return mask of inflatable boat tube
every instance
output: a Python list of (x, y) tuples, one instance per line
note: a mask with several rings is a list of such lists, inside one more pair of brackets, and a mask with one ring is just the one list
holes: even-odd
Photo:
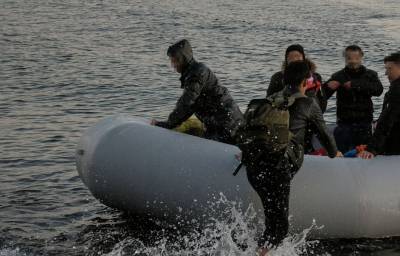
[[(160, 218), (172, 222), (181, 222), (194, 221), (201, 223), (207, 218), (221, 214), (224, 210), (215, 205), (222, 193), (229, 201), (238, 203), (245, 210), (251, 203), (262, 218), (262, 206), (259, 198), (248, 182), (244, 167), (237, 176), (231, 175), (239, 163), (234, 155), (240, 152), (237, 147), (184, 134), (149, 125), (146, 119), (115, 116), (103, 120), (85, 132), (79, 143), (76, 154), (76, 162), (79, 175), (94, 196), (107, 206), (134, 213), (140, 216)], [(379, 156), (372, 160), (338, 158), (334, 159), (318, 156), (306, 156), (303, 166), (292, 181), (290, 204), (291, 230), (297, 232), (309, 227), (314, 220), (325, 227), (316, 231), (313, 236), (319, 238), (354, 238), (367, 237), (374, 238), (400, 235), (400, 156)]]

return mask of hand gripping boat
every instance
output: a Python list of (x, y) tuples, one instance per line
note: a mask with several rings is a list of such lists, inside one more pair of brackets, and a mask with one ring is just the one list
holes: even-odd
[[(149, 125), (149, 121), (144, 119), (116, 116), (102, 120), (84, 133), (77, 148), (76, 159), (77, 168), (80, 176), (93, 195), (107, 206), (134, 213), (140, 216), (159, 218), (174, 223), (184, 220), (188, 220), (200, 223), (224, 210), (212, 207), (222, 193), (228, 200), (239, 203), (245, 210), (251, 203), (257, 211), (262, 213), (262, 206), (257, 194), (248, 183), (244, 167), (237, 176), (231, 175), (239, 163), (234, 155), (240, 152), (237, 147), (180, 133)], [(379, 156), (372, 160), (338, 158), (334, 159), (318, 156), (306, 156), (303, 166), (293, 180), (290, 199), (291, 229), (297, 232), (309, 227), (314, 220), (325, 227), (314, 232), (316, 238), (350, 238), (369, 237), (374, 238), (400, 235), (400, 156)]]

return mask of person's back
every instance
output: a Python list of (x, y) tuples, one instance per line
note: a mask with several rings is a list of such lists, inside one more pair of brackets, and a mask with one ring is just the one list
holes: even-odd
[[(305, 93), (308, 98), (313, 100), (321, 110), (322, 114), (326, 108), (326, 101), (324, 96), (319, 87), (317, 89), (318, 84), (320, 85), (321, 78), (315, 78), (319, 75), (317, 73), (313, 73), (311, 79), (312, 81), (308, 87)], [(304, 154), (312, 154), (315, 150), (312, 140), (314, 135), (317, 134), (318, 127), (311, 122), (305, 128), (305, 133), (303, 141), (304, 141)], [(274, 89), (268, 92), (272, 94), (277, 92), (273, 91), (279, 89), (284, 90), (283, 82), (283, 72), (276, 76), (281, 77), (281, 85), (274, 87)], [(269, 96), (271, 95), (267, 95), (267, 97)]]
[(237, 105), (226, 88), (220, 85), (216, 76), (207, 66), (202, 63), (196, 62), (194, 59), (185, 73), (183, 73), (181, 78), (182, 88), (189, 90), (196, 90), (193, 86), (193, 81), (198, 81), (202, 86), (200, 95), (197, 97), (196, 101), (192, 106), (194, 113), (205, 126), (207, 130), (206, 133), (211, 138), (215, 133), (230, 136), (232, 132), (236, 131), (238, 125), (242, 120), (242, 115)]
[[(327, 107), (327, 100), (325, 96), (321, 87), (322, 85), (322, 79), (321, 75), (316, 72), (317, 68), (316, 64), (312, 61), (306, 57), (304, 50), (302, 46), (298, 44), (294, 44), (289, 46), (286, 50), (285, 54), (285, 58), (282, 65), (282, 70), (276, 73), (271, 77), (269, 85), (267, 89), (267, 97), (268, 97), (280, 91), (285, 89), (284, 80), (284, 71), (287, 66), (291, 63), (297, 61), (305, 61), (309, 65), (311, 76), (307, 81), (307, 85), (306, 96), (314, 99), (321, 109), (322, 113), (324, 113)], [(315, 133), (316, 128), (311, 124), (307, 128), (304, 150), (306, 154), (314, 153), (315, 149), (312, 142)]]
[(289, 109), (290, 115), (290, 131), (292, 132), (293, 136), (290, 142), (288, 152), (289, 156), (293, 153), (292, 157), (296, 164), (300, 167), (302, 163), (303, 159), (305, 144), (307, 138), (309, 126), (311, 126), (315, 129), (313, 130), (318, 136), (318, 138), (323, 146), (324, 146), (330, 157), (335, 157), (337, 151), (335, 142), (328, 130), (321, 111), (314, 99), (307, 97), (299, 97)]
[(217, 78), (213, 72), (205, 65), (196, 61), (193, 57), (191, 46), (187, 40), (182, 40), (168, 48), (168, 53), (175, 68), (181, 75), (180, 79), (183, 92), (177, 103), (175, 108), (169, 116), (167, 122), (155, 122), (155, 125), (171, 129), (178, 126), (192, 115), (195, 114), (198, 119), (203, 122), (206, 128), (205, 136), (206, 138), (228, 143), (233, 143), (233, 137), (243, 118), (239, 108), (231, 96), (226, 88), (220, 85)]

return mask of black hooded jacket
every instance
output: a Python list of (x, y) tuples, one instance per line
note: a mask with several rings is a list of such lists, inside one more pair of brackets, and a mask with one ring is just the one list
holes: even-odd
[(351, 80), (351, 88), (348, 90), (341, 86), (336, 90), (337, 94), (337, 123), (371, 123), (373, 120), (373, 103), (371, 98), (374, 96), (380, 96), (384, 90), (376, 72), (368, 69), (363, 66), (361, 66), (357, 73), (347, 67), (337, 72), (325, 83), (323, 87), (325, 94), (328, 100), (335, 92), (335, 90), (330, 89), (327, 84), (331, 81), (337, 81), (342, 85)]
[(213, 134), (217, 137), (223, 137), (229, 140), (233, 137), (238, 127), (243, 120), (243, 116), (239, 108), (231, 96), (226, 88), (220, 85), (216, 76), (208, 67), (203, 64), (198, 62), (193, 58), (191, 46), (188, 41), (182, 40), (169, 48), (168, 53), (171, 56), (175, 56), (184, 61), (185, 65), (180, 80), (183, 93), (177, 102), (175, 108), (169, 116), (167, 122), (157, 122), (155, 125), (171, 129), (176, 127), (189, 118), (193, 113), (204, 124), (207, 130), (205, 134)]
[(368, 146), (368, 150), (376, 155), (380, 154), (391, 155), (400, 155), (400, 78), (391, 83), (389, 90), (385, 95), (382, 111), (378, 120), (377, 126), (371, 142)]

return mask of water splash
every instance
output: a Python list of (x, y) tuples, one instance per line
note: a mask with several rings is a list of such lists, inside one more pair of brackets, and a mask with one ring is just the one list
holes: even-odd
[[(151, 255), (168, 256), (176, 255), (195, 256), (199, 255), (224, 256), (256, 255), (257, 245), (256, 239), (264, 227), (252, 205), (243, 211), (240, 203), (229, 201), (225, 196), (221, 194), (220, 199), (211, 205), (211, 210), (225, 209), (224, 213), (220, 215), (222, 218), (212, 218), (209, 225), (201, 231), (194, 231), (189, 234), (181, 236), (173, 242), (169, 242), (167, 237), (160, 238), (153, 246), (147, 246), (139, 239), (128, 237), (117, 243), (113, 248), (106, 256), (143, 255)], [(315, 220), (309, 228), (298, 234), (290, 235), (285, 239), (280, 247), (270, 252), (270, 256), (277, 255), (282, 255), (295, 256), (303, 254), (309, 249), (317, 245), (319, 241), (306, 241), (307, 235), (313, 230), (323, 228), (316, 226)]]

